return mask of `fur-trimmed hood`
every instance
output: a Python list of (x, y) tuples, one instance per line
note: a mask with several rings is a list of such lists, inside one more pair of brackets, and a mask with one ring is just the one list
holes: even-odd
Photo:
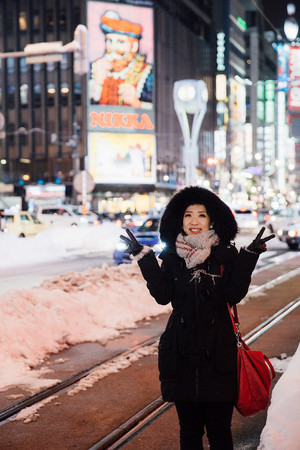
[(175, 193), (169, 202), (161, 218), (159, 229), (161, 240), (168, 245), (174, 246), (177, 236), (182, 230), (183, 216), (185, 211), (188, 206), (196, 204), (201, 204), (205, 206), (208, 213), (214, 229), (222, 242), (227, 243), (234, 239), (238, 231), (237, 223), (230, 208), (214, 193), (204, 188), (196, 186), (188, 186)]

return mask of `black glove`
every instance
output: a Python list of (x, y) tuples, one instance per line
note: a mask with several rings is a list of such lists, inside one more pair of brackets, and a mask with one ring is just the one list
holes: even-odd
[(129, 238), (126, 237), (122, 235), (120, 235), (120, 239), (124, 241), (127, 245), (128, 246), (125, 252), (133, 255), (134, 256), (135, 256), (140, 253), (143, 248), (143, 244), (142, 246), (136, 239), (132, 232), (128, 229), (126, 229), (127, 235), (128, 233)]
[(261, 238), (265, 230), (265, 227), (262, 227), (260, 231), (252, 242), (247, 248), (250, 251), (260, 254), (266, 251), (267, 249), (266, 242), (271, 239), (275, 237), (275, 234), (272, 234), (262, 239)]

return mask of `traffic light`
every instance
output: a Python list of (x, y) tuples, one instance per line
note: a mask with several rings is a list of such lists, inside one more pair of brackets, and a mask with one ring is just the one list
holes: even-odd
[(74, 73), (81, 75), (85, 74), (89, 72), (88, 46), (88, 31), (85, 25), (79, 24), (76, 28), (74, 34), (74, 40), (79, 44), (78, 49), (74, 53)]

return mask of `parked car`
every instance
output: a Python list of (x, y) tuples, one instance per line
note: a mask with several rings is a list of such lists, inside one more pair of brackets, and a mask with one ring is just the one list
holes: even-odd
[(260, 225), (265, 225), (270, 219), (270, 213), (269, 209), (265, 208), (261, 208), (254, 211), (254, 214), (257, 218)]
[(257, 215), (257, 211), (246, 208), (242, 207), (238, 209), (234, 209), (234, 214), (240, 231), (256, 231), (259, 225), (259, 221)]
[(58, 206), (48, 205), (50, 206), (40, 206), (37, 211), (37, 217), (40, 222), (50, 225), (59, 226), (68, 226), (91, 225), (99, 225), (100, 222), (98, 216), (94, 213), (90, 211), (84, 212), (81, 206), (68, 205), (64, 205)]
[(300, 222), (297, 224), (293, 225), (289, 225), (278, 229), (277, 231), (277, 235), (280, 241), (285, 242), (290, 249), (295, 250), (299, 247), (300, 243)]
[(26, 211), (15, 212), (17, 213), (2, 212), (2, 231), (16, 234), (19, 237), (24, 237), (33, 236), (43, 231), (48, 230), (49, 226), (40, 222), (32, 212)]
[[(158, 229), (160, 217), (149, 217), (143, 224), (136, 229), (131, 229), (136, 238), (142, 245), (146, 245), (153, 248), (153, 250), (157, 256), (162, 250), (164, 245), (159, 238)], [(113, 257), (116, 264), (127, 263), (131, 263), (131, 260), (129, 254), (125, 252), (127, 246), (121, 239), (117, 244), (113, 254)], [(126, 232), (124, 230), (123, 234), (127, 236)]]
[(271, 214), (269, 219), (266, 224), (267, 228), (269, 228), (271, 232), (277, 234), (278, 230), (281, 228), (296, 224), (300, 224), (300, 203), (292, 205)]

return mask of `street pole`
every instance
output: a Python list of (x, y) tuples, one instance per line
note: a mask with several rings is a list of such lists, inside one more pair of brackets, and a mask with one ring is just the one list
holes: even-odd
[[(185, 184), (190, 185), (194, 184), (196, 180), (196, 168), (198, 164), (198, 139), (202, 122), (206, 113), (208, 96), (207, 87), (205, 82), (201, 80), (181, 80), (174, 83), (173, 94), (174, 108), (180, 124), (183, 136), (184, 145), (183, 158), (183, 164), (186, 170), (185, 179)], [(193, 120), (191, 130), (189, 125), (187, 113), (193, 115)]]

